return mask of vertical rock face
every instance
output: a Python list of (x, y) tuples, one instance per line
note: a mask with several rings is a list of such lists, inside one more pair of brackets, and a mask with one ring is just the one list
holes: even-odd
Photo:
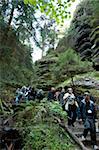
[[(84, 0), (77, 6), (77, 7), (72, 20), (71, 25), (68, 32), (68, 35), (63, 38), (59, 43), (57, 48), (56, 51), (60, 52), (60, 51), (62, 52), (68, 48), (68, 47), (72, 47), (74, 50), (80, 54), (82, 60), (86, 60), (93, 61), (95, 66), (98, 62), (99, 64), (99, 14), (98, 16), (99, 8), (98, 10), (99, 3), (98, 1)], [(69, 42), (67, 42), (68, 40), (69, 38)], [(66, 45), (70, 44), (69, 45), (69, 46)]]
[(98, 1), (83, 0), (78, 6), (75, 12), (74, 17), (71, 24), (71, 27), (73, 31), (72, 33), (72, 37), (71, 37), (74, 41), (74, 42), (73, 46), (75, 50), (79, 53), (82, 59), (83, 60), (88, 59), (86, 60), (93, 61), (95, 66), (98, 62), (99, 65), (99, 25), (99, 15), (97, 15), (99, 10), (98, 9), (99, 4)]
[(74, 39), (74, 49), (78, 52), (79, 52), (82, 59), (83, 60), (88, 59), (86, 60), (91, 60), (92, 50), (91, 51), (92, 44), (90, 39), (90, 35), (92, 31), (92, 26), (91, 24), (92, 12), (93, 14), (92, 9), (92, 4), (88, 1), (90, 0), (85, 0), (87, 1), (82, 1), (80, 5), (78, 6), (74, 15), (74, 17), (71, 24), (71, 28), (73, 26), (74, 33), (72, 38)]
[(89, 60), (90, 60), (92, 52), (91, 51), (92, 43), (91, 45), (90, 36), (89, 38), (91, 31), (91, 27), (87, 24), (82, 24), (84, 25), (80, 26), (81, 27), (77, 29), (77, 33), (78, 32), (76, 39), (75, 37), (75, 43), (74, 47), (75, 45), (75, 50), (80, 53), (80, 55), (83, 61), (84, 60), (87, 58)]
[(93, 45), (91, 49), (92, 51), (93, 65), (94, 68), (98, 71), (99, 71), (99, 26), (97, 26), (93, 31), (90, 36), (92, 44)]

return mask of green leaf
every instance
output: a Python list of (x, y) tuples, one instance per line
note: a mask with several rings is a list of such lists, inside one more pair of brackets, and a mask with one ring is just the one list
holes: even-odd
[(56, 19), (57, 24), (58, 23), (60, 22), (60, 21), (58, 17)]
[(24, 3), (27, 4), (28, 4), (28, 0), (24, 0)]
[(59, 5), (61, 2), (61, 0), (58, 0)]
[[(61, 20), (65, 19), (61, 17), (65, 15), (62, 14), (64, 14), (67, 9), (67, 8), (71, 6), (72, 2), (76, 1), (74, 0), (67, 0), (61, 1), (63, 0), (57, 0), (57, 6), (55, 6), (54, 2), (53, 4), (54, 0), (50, 0), (49, 4), (47, 1), (39, 0), (40, 1), (36, 0), (24, 0), (24, 3), (27, 4), (29, 3), (30, 4), (34, 6), (34, 9), (38, 9), (42, 12), (40, 13), (45, 13), (47, 16), (48, 14), (51, 19), (53, 18), (58, 21), (55, 22), (59, 23), (60, 21), (61, 23)], [(61, 19), (58, 20), (57, 17), (57, 16), (61, 16), (59, 18)], [(38, 8), (35, 7), (38, 6)]]
[(36, 0), (29, 0), (29, 3), (32, 5), (36, 5)]
[(68, 6), (69, 8), (71, 5), (71, 3), (69, 3)]
[(65, 15), (65, 18), (69, 17), (67, 16), (69, 15)]
[(50, 13), (50, 9), (49, 8), (46, 12), (46, 16), (47, 15)]
[(67, 2), (70, 2), (70, 0), (67, 0)]

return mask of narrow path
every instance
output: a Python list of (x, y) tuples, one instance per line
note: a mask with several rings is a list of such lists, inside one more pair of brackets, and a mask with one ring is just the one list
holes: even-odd
[[(75, 124), (75, 127), (70, 128), (72, 134), (73, 134), (77, 137), (80, 142), (84, 144), (85, 147), (89, 150), (93, 150), (91, 143), (91, 139), (90, 134), (89, 132), (86, 138), (86, 141), (82, 141), (81, 137), (83, 132), (84, 128), (83, 124), (79, 124), (77, 121)], [(99, 132), (96, 133), (97, 140), (97, 144), (99, 147)]]
[[(86, 139), (88, 139), (86, 141), (82, 141), (81, 138), (84, 128), (85, 127), (77, 122), (76, 121), (75, 126), (76, 127), (68, 128), (67, 124), (66, 124), (59, 119), (60, 118), (55, 118), (59, 124), (70, 136), (75, 142), (78, 146), (79, 144), (80, 149), (83, 150), (93, 150), (91, 143), (91, 141), (90, 134), (88, 134)], [(99, 132), (95, 133), (97, 134), (97, 144), (99, 148)]]

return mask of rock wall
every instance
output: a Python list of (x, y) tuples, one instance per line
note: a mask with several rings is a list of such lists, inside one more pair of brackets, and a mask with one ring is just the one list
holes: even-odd
[(52, 69), (55, 64), (57, 61), (57, 57), (51, 56), (48, 55), (48, 56), (41, 59), (36, 62), (35, 65), (36, 73), (35, 71), (36, 76), (35, 81), (36, 79), (35, 83), (37, 88), (42, 88), (44, 90), (48, 90), (50, 87), (55, 85), (56, 83), (57, 82), (53, 80), (53, 74)]
[(94, 68), (98, 71), (99, 71), (99, 26), (97, 26), (93, 31), (90, 36), (91, 37), (91, 41), (92, 45), (93, 45), (91, 49), (92, 51), (93, 65)]

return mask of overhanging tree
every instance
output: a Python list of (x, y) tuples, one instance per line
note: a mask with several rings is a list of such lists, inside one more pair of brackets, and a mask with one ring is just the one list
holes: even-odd
[(63, 23), (65, 19), (69, 16), (70, 18), (70, 12), (66, 9), (71, 6), (72, 2), (75, 2), (75, 0), (24, 0), (25, 5), (26, 4), (30, 4), (34, 6), (33, 7), (37, 10), (41, 10), (39, 11), (47, 15), (51, 18), (54, 18), (55, 19), (57, 23)]

